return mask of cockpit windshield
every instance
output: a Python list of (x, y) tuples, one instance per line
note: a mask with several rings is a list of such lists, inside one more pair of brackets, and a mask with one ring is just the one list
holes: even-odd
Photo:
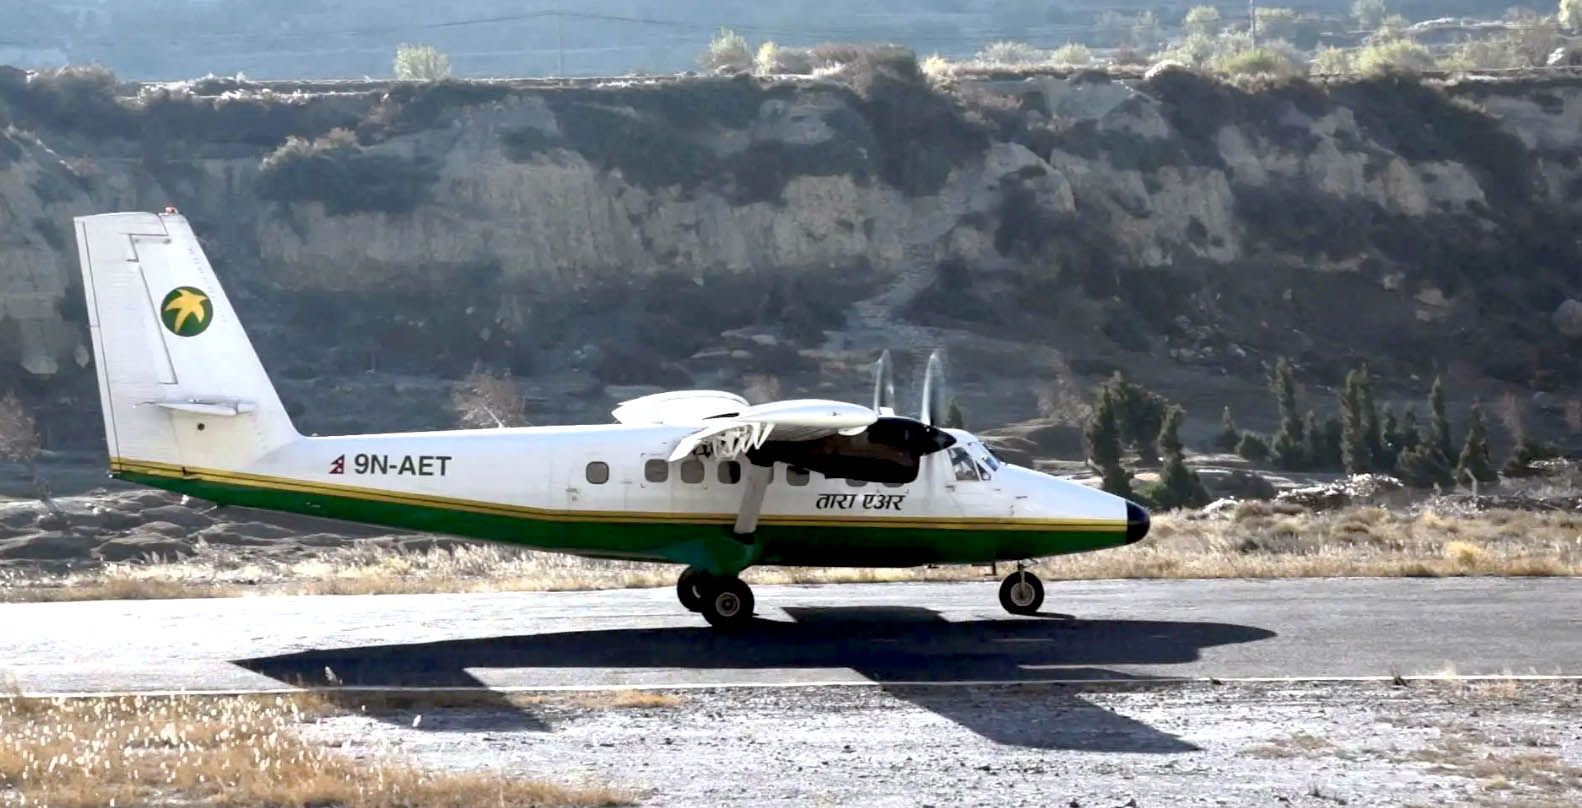
[(990, 452), (987, 447), (980, 443), (975, 442), (970, 445), (974, 455), (987, 465), (990, 470), (997, 471), (1002, 467), (1003, 463)]

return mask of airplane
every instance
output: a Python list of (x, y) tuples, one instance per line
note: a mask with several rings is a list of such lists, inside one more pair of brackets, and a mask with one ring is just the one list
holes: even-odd
[(679, 601), (718, 629), (742, 628), (754, 618), (755, 596), (738, 575), (752, 565), (906, 567), (936, 564), (1017, 565), (1000, 585), (1000, 605), (1015, 615), (1036, 614), (1044, 600), (1044, 584), (1025, 567), (1029, 559), (1133, 544), (1149, 532), (1148, 512), (1124, 498), (998, 460), (971, 432), (938, 426), (940, 362), (931, 357), (920, 418), (896, 415), (887, 353), (879, 362), (873, 406), (807, 398), (754, 405), (734, 393), (704, 390), (665, 392), (626, 401), (613, 409), (614, 424), (303, 437), (294, 426), (186, 218), (169, 207), (162, 213), (108, 213), (74, 219), (112, 477), (227, 505), (274, 510), (504, 543), (595, 558), (684, 564), (676, 586)]

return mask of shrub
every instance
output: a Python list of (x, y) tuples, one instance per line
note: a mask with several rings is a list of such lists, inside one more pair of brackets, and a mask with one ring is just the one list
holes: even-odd
[(785, 74), (802, 75), (811, 74), (815, 67), (811, 50), (806, 48), (791, 48), (780, 46), (771, 41), (763, 43), (756, 52), (754, 59), (754, 74), (761, 76)]
[(1235, 450), (1240, 441), (1240, 433), (1233, 419), (1230, 407), (1227, 405), (1222, 408), (1221, 429), (1215, 440), (1215, 447), (1228, 452)]
[(1268, 461), (1270, 454), (1268, 444), (1262, 436), (1250, 430), (1244, 430), (1236, 447), (1236, 454), (1250, 462), (1258, 463)]
[(701, 63), (708, 70), (718, 72), (745, 72), (753, 66), (753, 55), (745, 38), (731, 29), (722, 27), (710, 43), (708, 48), (699, 57)]
[(1451, 465), (1444, 455), (1431, 443), (1425, 442), (1412, 449), (1402, 452), (1397, 461), (1396, 475), (1405, 484), (1416, 488), (1449, 487), (1454, 483)]
[(938, 83), (950, 77), (953, 71), (952, 63), (937, 53), (925, 58), (919, 67), (930, 82)]
[(0, 399), (0, 459), (11, 460), (22, 464), (33, 483), (37, 498), (53, 512), (59, 512), (51, 496), (49, 487), (39, 471), (37, 462), (42, 450), (40, 438), (34, 419), (14, 393), (8, 393)]
[(1576, 31), (1582, 28), (1582, 0), (1560, 0), (1558, 8), (1557, 20), (1560, 26), (1570, 31)]
[(313, 141), (293, 136), (261, 161), (257, 179), (259, 195), (263, 198), (288, 202), (320, 201), (331, 216), (359, 212), (405, 213), (427, 200), (438, 173), (428, 159), (366, 153), (349, 130), (337, 129)]
[(437, 81), (450, 77), (451, 69), (448, 56), (440, 52), (434, 46), (404, 43), (398, 46), (394, 60), (394, 71), (397, 79), (404, 81)]
[(525, 397), (509, 372), (492, 374), (477, 368), (453, 391), (451, 405), (457, 417), (457, 427), (465, 429), (518, 427), (527, 425)]
[(1433, 56), (1425, 46), (1407, 39), (1391, 39), (1365, 46), (1358, 52), (1356, 65), (1359, 72), (1370, 75), (1399, 74), (1413, 75), (1434, 68)]
[(1211, 36), (1219, 31), (1222, 19), (1219, 9), (1213, 6), (1197, 6), (1189, 10), (1183, 18), (1182, 28), (1188, 35)]
[(1355, 50), (1325, 46), (1316, 51), (1310, 67), (1310, 73), (1317, 75), (1345, 75), (1355, 73), (1357, 69), (1357, 55)]
[(1490, 458), (1487, 440), (1487, 429), (1482, 414), (1481, 406), (1474, 403), (1469, 412), (1469, 421), (1467, 435), (1455, 471), (1455, 477), (1458, 481), (1467, 482), (1487, 483), (1496, 481), (1498, 476)]
[(1260, 47), (1221, 55), (1214, 59), (1213, 66), (1216, 71), (1232, 75), (1272, 75), (1281, 77), (1300, 75), (1303, 71), (1296, 59), (1288, 53), (1274, 47)]
[(980, 62), (1005, 65), (1026, 65), (1035, 64), (1045, 61), (1046, 53), (1042, 50), (1022, 42), (1012, 41), (996, 41), (975, 54), (974, 59)]
[(1085, 45), (1081, 43), (1068, 43), (1057, 48), (1049, 54), (1048, 61), (1058, 65), (1087, 65), (1092, 63), (1093, 57), (1091, 50)]
[(1388, 13), (1388, 8), (1386, 0), (1354, 0), (1351, 6), (1351, 15), (1361, 29), (1372, 31), (1378, 28)]

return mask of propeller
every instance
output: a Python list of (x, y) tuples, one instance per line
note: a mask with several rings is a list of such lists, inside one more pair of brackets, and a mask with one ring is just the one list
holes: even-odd
[(926, 366), (922, 390), (919, 420), (926, 425), (942, 424), (946, 420), (947, 400), (942, 356), (938, 350), (931, 353)]
[(893, 377), (893, 366), (889, 350), (885, 348), (875, 366), (875, 376), (873, 396), (873, 411), (882, 416), (895, 415), (895, 387)]

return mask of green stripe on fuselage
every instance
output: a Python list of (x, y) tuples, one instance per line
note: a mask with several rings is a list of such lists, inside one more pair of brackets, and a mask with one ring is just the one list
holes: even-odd
[(761, 524), (750, 545), (733, 537), (730, 525), (689, 524), (663, 520), (636, 522), (569, 521), (473, 512), (439, 506), (380, 501), (353, 496), (293, 491), (190, 477), (172, 477), (125, 471), (114, 474), (118, 478), (220, 503), (500, 542), (542, 550), (592, 557), (678, 563), (701, 567), (717, 574), (735, 573), (755, 564), (848, 567), (907, 567), (928, 564), (977, 564), (1080, 552), (1124, 545), (1124, 524), (1114, 528), (1080, 528), (1040, 531), (950, 527), (889, 527), (870, 522), (810, 527)]

